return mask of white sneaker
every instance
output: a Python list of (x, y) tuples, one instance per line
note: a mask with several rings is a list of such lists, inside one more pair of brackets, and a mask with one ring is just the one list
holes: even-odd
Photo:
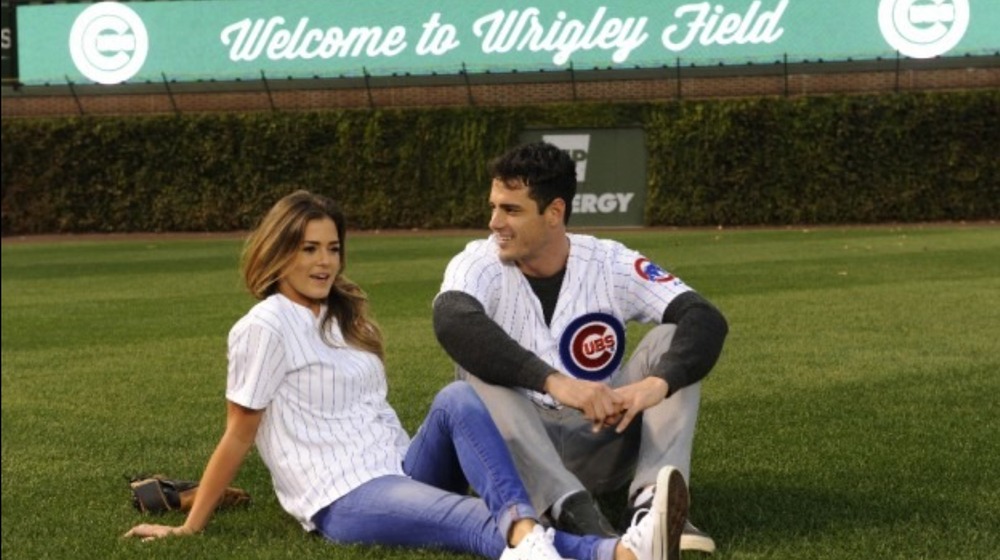
[(686, 521), (688, 506), (688, 490), (682, 474), (675, 467), (667, 466), (659, 470), (651, 508), (646, 512), (642, 510), (636, 512), (631, 525), (620, 542), (640, 560), (678, 560), (680, 556), (680, 539)]
[(506, 547), (499, 560), (567, 560), (560, 556), (554, 546), (554, 530), (550, 529), (546, 530), (540, 525), (536, 525), (531, 533), (526, 536), (514, 548)]

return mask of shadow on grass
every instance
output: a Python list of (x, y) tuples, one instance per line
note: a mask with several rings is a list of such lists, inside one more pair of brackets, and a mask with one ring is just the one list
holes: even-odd
[(799, 486), (778, 480), (762, 484), (759, 480), (742, 482), (735, 480), (693, 485), (690, 521), (714, 537), (720, 552), (758, 554), (794, 549), (804, 554), (807, 549), (834, 557), (841, 554), (850, 555), (869, 544), (892, 547), (884, 538), (908, 540), (904, 535), (928, 537), (940, 529), (940, 519), (956, 512), (953, 505), (941, 497), (907, 493), (896, 493), (888, 483), (883, 491), (875, 492), (869, 487), (844, 484), (837, 488), (823, 488), (819, 481), (816, 487)]
[[(889, 483), (882, 492), (872, 492), (870, 484), (852, 485), (844, 484), (838, 489), (818, 487), (829, 482), (817, 481), (817, 488), (776, 480), (772, 483), (760, 483), (766, 475), (754, 474), (751, 480), (730, 479), (696, 482), (692, 485), (690, 520), (714, 538), (721, 552), (739, 550), (743, 552), (758, 553), (786, 547), (799, 548), (805, 544), (829, 540), (839, 534), (858, 536), (894, 531), (905, 526), (911, 533), (923, 524), (934, 524), (941, 514), (953, 510), (955, 505), (925, 495), (896, 492)], [(623, 491), (598, 496), (598, 501), (607, 518), (624, 530), (629, 524), (625, 495)], [(836, 478), (849, 481), (851, 476), (842, 473)], [(855, 544), (844, 545), (846, 549), (855, 548)]]

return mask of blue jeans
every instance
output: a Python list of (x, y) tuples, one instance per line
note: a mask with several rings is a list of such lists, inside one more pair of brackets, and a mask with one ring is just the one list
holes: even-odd
[[(485, 406), (470, 386), (463, 382), (453, 382), (439, 392), (408, 450), (403, 467), (407, 476), (384, 476), (368, 481), (318, 512), (313, 519), (319, 533), (331, 541), (407, 547), (433, 547), (498, 559), (507, 545), (506, 534), (517, 519), (538, 518), (504, 443)], [(556, 533), (555, 545), (563, 556), (585, 560), (612, 559), (616, 540)], [(470, 485), (480, 497), (467, 495)]]

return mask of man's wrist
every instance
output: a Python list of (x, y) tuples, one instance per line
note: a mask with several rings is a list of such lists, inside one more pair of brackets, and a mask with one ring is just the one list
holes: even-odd
[(552, 370), (546, 375), (543, 387), (543, 389), (546, 393), (551, 394), (557, 389), (557, 385), (562, 381), (564, 381), (564, 375), (557, 370)]
[(647, 385), (646, 389), (652, 393), (660, 393), (664, 399), (669, 395), (669, 391), (670, 389), (669, 384), (665, 379), (655, 376), (649, 376), (642, 381)]

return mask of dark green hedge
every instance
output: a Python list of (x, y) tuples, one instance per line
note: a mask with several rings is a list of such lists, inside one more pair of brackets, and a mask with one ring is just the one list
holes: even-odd
[(245, 229), (277, 198), (298, 186), (326, 193), (345, 204), (355, 228), (415, 228), (482, 227), (486, 224), (487, 160), (513, 143), (524, 128), (642, 126), (647, 133), (649, 194), (646, 219), (649, 225), (738, 225), (994, 219), (1000, 216), (1000, 91), (981, 92), (620, 104), (581, 104), (511, 108), (480, 108), (230, 114), (107, 118), (7, 119), (2, 122), (2, 227), (3, 235), (59, 232), (218, 231)]
[(648, 223), (661, 225), (851, 223), (992, 219), (1000, 216), (1000, 93), (993, 91), (973, 93), (823, 97), (788, 100), (769, 99), (673, 105), (654, 108), (645, 122), (650, 157)]

